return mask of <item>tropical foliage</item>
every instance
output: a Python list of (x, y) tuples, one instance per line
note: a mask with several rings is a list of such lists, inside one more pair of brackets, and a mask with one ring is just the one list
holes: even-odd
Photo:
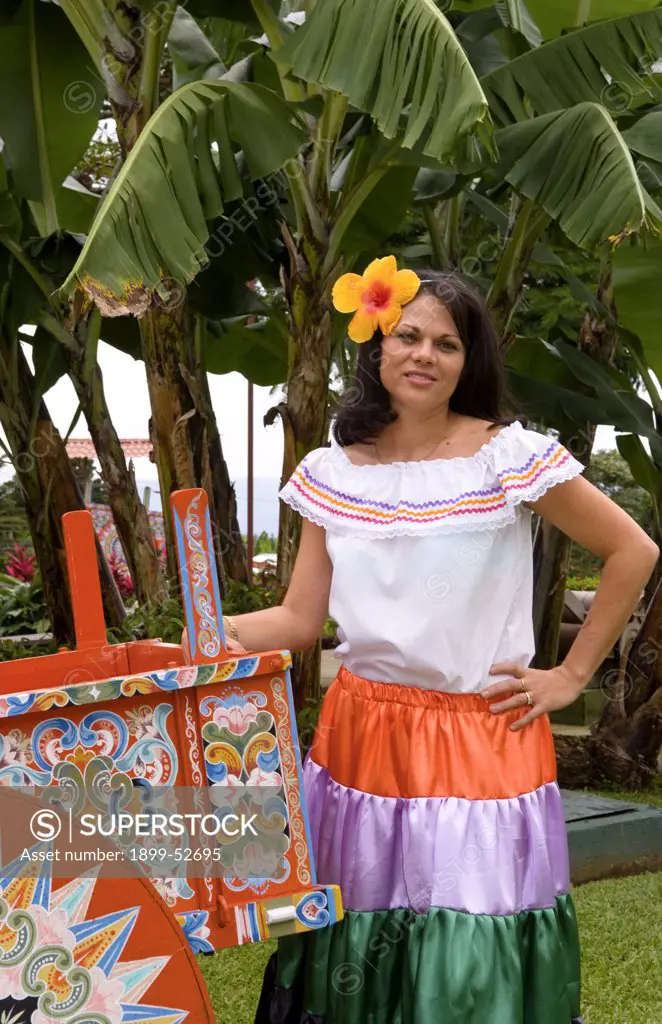
[(0, 575), (0, 636), (5, 637), (27, 636), (49, 632), (50, 623), (42, 589), (38, 575), (29, 581), (24, 581), (11, 575)]

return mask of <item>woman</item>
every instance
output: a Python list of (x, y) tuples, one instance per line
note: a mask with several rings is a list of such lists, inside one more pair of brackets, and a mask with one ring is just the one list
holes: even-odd
[[(397, 270), (393, 256), (373, 262), (363, 277), (343, 275), (333, 292), (337, 309), (356, 312), (348, 333), (361, 344), (353, 392), (334, 419), (332, 445), (307, 454), (280, 495), (304, 516), (299, 554), (283, 606), (237, 617), (226, 624), (240, 650), (307, 649), (319, 634), (329, 612), (339, 624), (341, 668), (326, 694), (304, 775), (318, 879), (341, 886), (346, 917), (334, 926), (282, 939), (267, 968), (256, 1019), (259, 1024), (573, 1024), (580, 1021), (579, 940), (569, 881), (567, 838), (548, 713), (572, 703), (606, 656), (631, 615), (659, 554), (658, 548), (626, 513), (580, 476), (584, 467), (561, 444), (502, 415), (503, 376), (495, 333), (482, 299), (454, 275)], [(531, 511), (535, 511), (606, 562), (591, 611), (562, 664), (547, 671), (528, 667), (533, 657)]]

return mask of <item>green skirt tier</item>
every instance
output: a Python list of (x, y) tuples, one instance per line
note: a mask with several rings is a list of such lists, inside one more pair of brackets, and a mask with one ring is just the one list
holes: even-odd
[(255, 1024), (433, 1024), (580, 1024), (580, 964), (577, 925), (571, 894), (559, 895), (553, 908), (526, 911), (508, 916), (475, 915), (442, 908), (431, 908), (425, 915), (402, 909), (367, 912), (347, 911), (343, 921), (318, 931), (281, 938), (267, 969)]

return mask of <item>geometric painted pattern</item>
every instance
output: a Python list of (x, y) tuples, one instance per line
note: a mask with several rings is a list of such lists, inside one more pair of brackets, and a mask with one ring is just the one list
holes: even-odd
[(17, 861), (5, 868), (0, 887), (0, 1004), (6, 1020), (18, 1024), (53, 1024), (54, 1020), (78, 1024), (182, 1024), (189, 1012), (169, 1006), (151, 1004), (145, 995), (169, 962), (169, 956), (154, 956), (132, 961), (122, 957), (142, 908), (138, 906), (122, 907), (100, 916), (90, 915), (90, 905), (98, 879), (91, 874), (67, 883), (54, 891), (48, 861), (40, 865)]

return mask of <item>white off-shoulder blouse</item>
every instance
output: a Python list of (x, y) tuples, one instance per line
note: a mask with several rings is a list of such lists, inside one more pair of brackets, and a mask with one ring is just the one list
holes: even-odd
[(448, 692), (477, 692), (509, 675), (488, 675), (491, 664), (507, 660), (528, 666), (535, 652), (532, 613), (533, 577), (531, 511), (521, 503), (538, 499), (548, 488), (583, 473), (585, 467), (559, 442), (516, 421), (504, 427), (473, 456), (375, 465), (354, 465), (336, 441), (305, 456), (280, 492), (280, 498), (326, 530), (326, 545), (333, 566), (329, 612), (338, 624), (341, 643), (334, 652), (351, 672), (372, 680), (412, 685)]

